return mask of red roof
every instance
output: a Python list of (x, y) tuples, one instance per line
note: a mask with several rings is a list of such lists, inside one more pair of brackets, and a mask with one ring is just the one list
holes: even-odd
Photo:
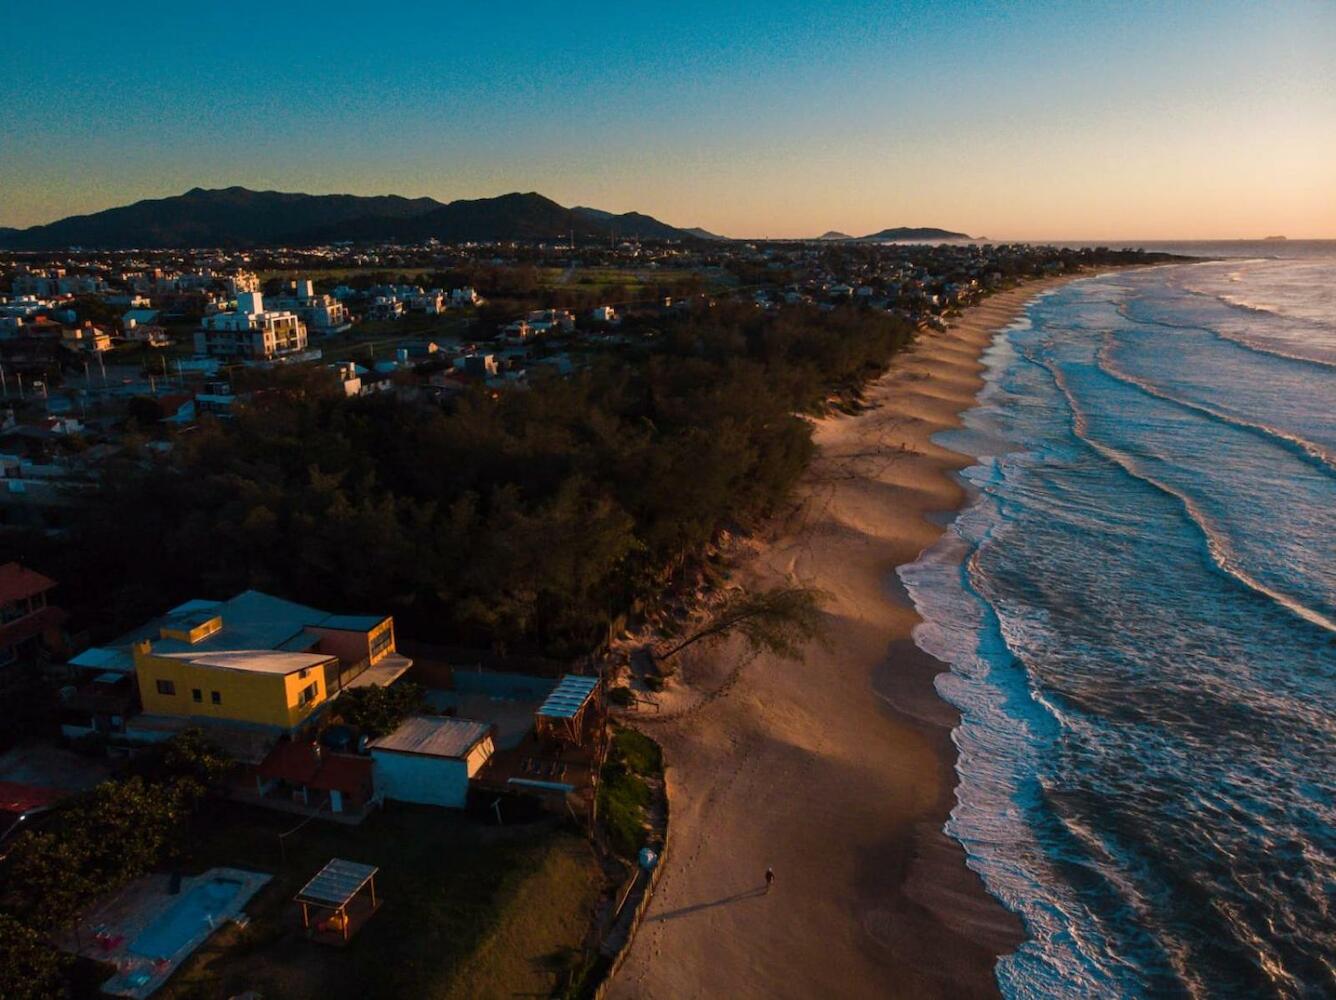
[(17, 818), (25, 814), (49, 808), (62, 799), (70, 796), (70, 792), (48, 787), (0, 780), (0, 812), (10, 814)]
[(0, 603), (27, 598), (51, 589), (57, 586), (56, 582), (37, 572), (27, 568), (16, 562), (0, 565)]
[(24, 641), (32, 637), (45, 633), (50, 629), (57, 629), (68, 620), (68, 614), (62, 609), (52, 606), (47, 606), (4, 625), (0, 625), (0, 647), (7, 647)]
[(370, 758), (332, 753), (324, 749), (317, 750), (312, 743), (284, 741), (279, 743), (258, 767), (259, 776), (268, 779), (280, 779), (296, 785), (304, 785), (321, 790), (360, 791), (370, 783), (372, 766)]
[(322, 790), (359, 791), (370, 786), (372, 778), (372, 760), (368, 757), (325, 753), (322, 767), (310, 783), (311, 787)]

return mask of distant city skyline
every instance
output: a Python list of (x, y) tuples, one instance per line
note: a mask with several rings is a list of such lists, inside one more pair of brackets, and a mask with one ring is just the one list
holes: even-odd
[(443, 12), (438, 5), (360, 5), (136, 4), (131, 11), (78, 2), (53, 7), (12, 5), (0, 13), (0, 29), (12, 40), (0, 89), (0, 225), (23, 227), (202, 186), (433, 197), (443, 201), (535, 190), (564, 204), (648, 213), (668, 223), (740, 237), (812, 237), (833, 229), (859, 235), (890, 226), (937, 226), (995, 239), (1197, 239), (1336, 236), (1336, 5), (1321, 2), (1249, 3), (1211, 4), (967, 4), (883, 3), (680, 5), (654, 13), (637, 5), (517, 4)]

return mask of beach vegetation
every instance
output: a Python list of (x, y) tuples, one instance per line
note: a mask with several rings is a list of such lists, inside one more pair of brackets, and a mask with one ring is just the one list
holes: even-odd
[(761, 591), (731, 590), (703, 625), (659, 655), (659, 659), (667, 659), (699, 642), (718, 642), (733, 634), (742, 636), (747, 654), (753, 657), (765, 653), (792, 660), (801, 659), (804, 647), (811, 641), (822, 639), (824, 619), (821, 610), (822, 593), (816, 589), (798, 586), (783, 586)]
[(602, 773), (598, 793), (599, 814), (610, 845), (617, 854), (632, 859), (648, 839), (647, 810), (654, 798), (649, 780), (660, 780), (662, 776), (662, 756), (658, 744), (642, 733), (625, 727), (616, 729)]

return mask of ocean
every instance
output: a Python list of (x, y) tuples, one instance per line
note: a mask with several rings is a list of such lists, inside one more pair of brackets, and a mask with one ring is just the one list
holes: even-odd
[(960, 709), (957, 804), (946, 824), (991, 893), (1023, 919), (1028, 940), (996, 967), (1006, 997), (1336, 997), (1336, 241), (1153, 246), (1226, 259), (1104, 274), (1045, 293), (988, 349), (986, 386), (961, 429), (940, 434), (940, 442), (977, 458), (963, 474), (972, 496), (940, 542), (899, 572), (923, 619), (915, 642), (951, 667), (937, 678), (939, 693)]

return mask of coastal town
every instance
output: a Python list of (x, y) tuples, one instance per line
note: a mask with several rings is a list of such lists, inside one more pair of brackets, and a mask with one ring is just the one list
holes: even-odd
[[(452, 982), (459, 995), (598, 995), (626, 957), (671, 843), (663, 757), (646, 725), (685, 696), (676, 653), (697, 642), (799, 648), (818, 633), (816, 595), (795, 587), (750, 592), (734, 582), (731, 540), (768, 533), (805, 469), (812, 416), (859, 412), (865, 387), (897, 354), (997, 294), (1150, 255), (1021, 245), (574, 239), (532, 242), (376, 244), (225, 250), (7, 252), (0, 261), (0, 532), (0, 692), (8, 718), (0, 748), (0, 847), (11, 976), (119, 996), (259, 996), (354, 995), (420, 995)], [(691, 468), (699, 485), (669, 503), (661, 493)], [(624, 401), (657, 394), (652, 411)]]

